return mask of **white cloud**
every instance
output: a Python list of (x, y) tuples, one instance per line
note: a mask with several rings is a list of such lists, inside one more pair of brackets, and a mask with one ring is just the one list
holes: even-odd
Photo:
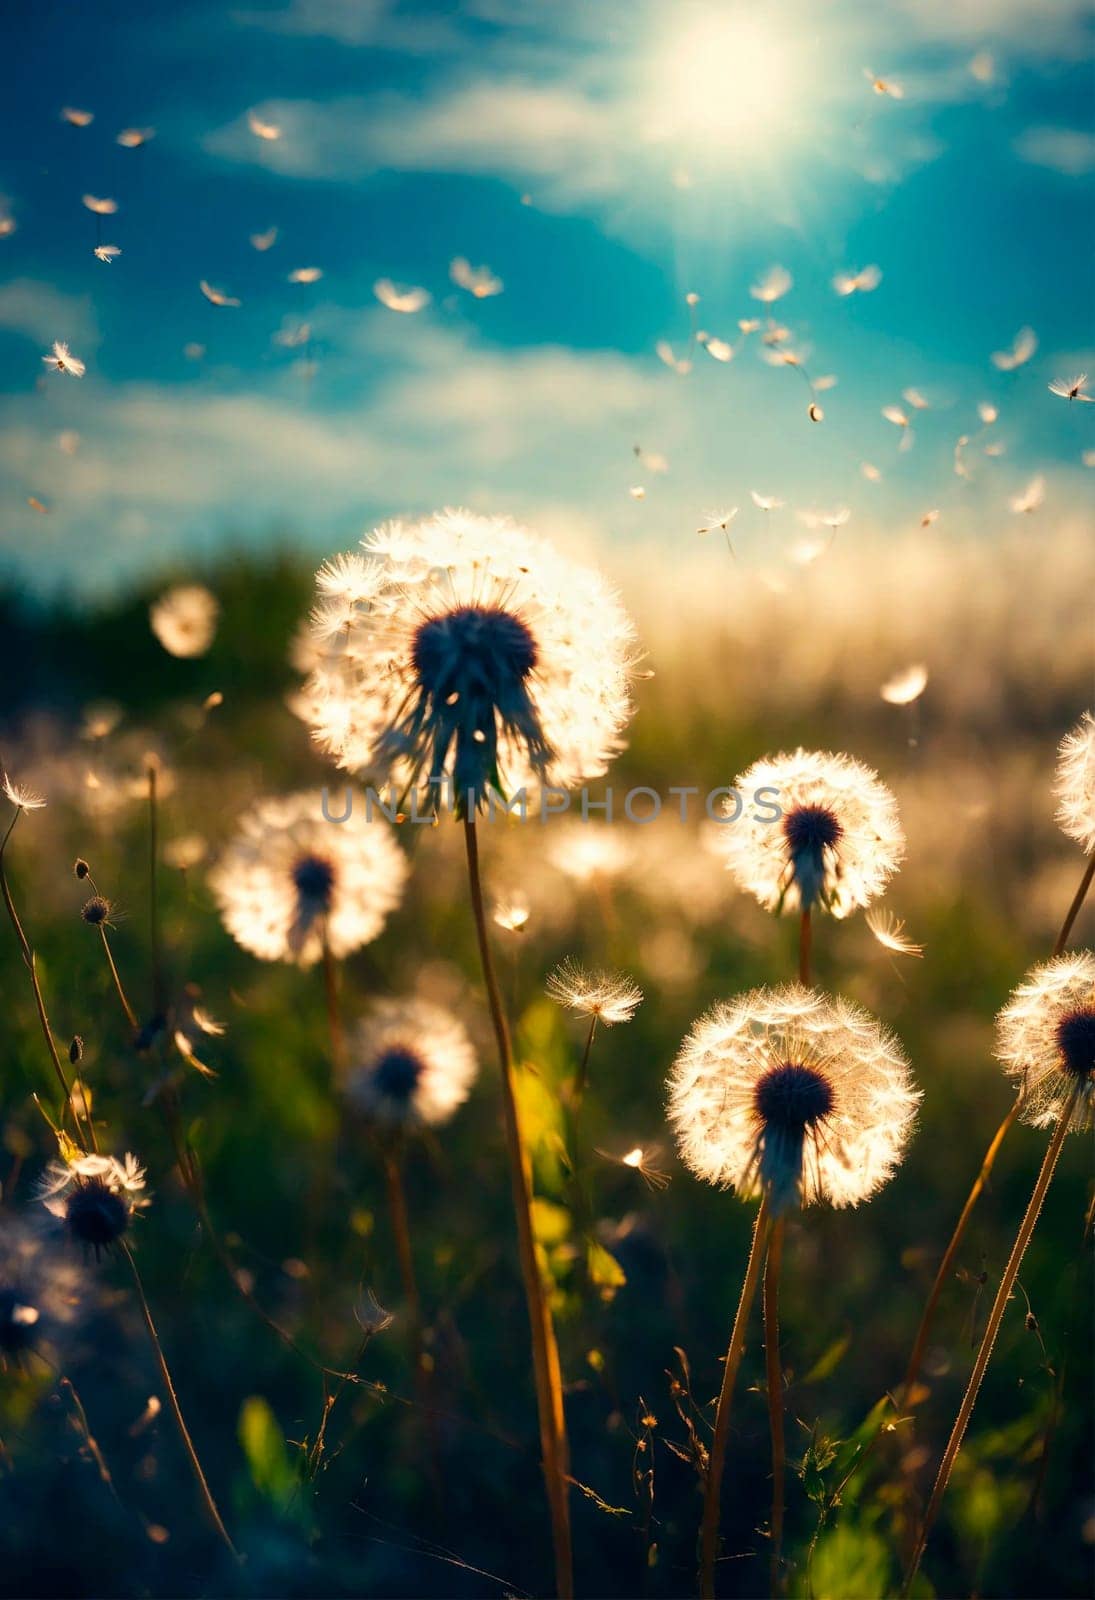
[(1029, 163), (1050, 169), (1070, 177), (1081, 177), (1095, 171), (1095, 134), (1087, 131), (1045, 126), (1027, 128), (1014, 140), (1014, 149), (1021, 159)]
[(0, 328), (25, 336), (46, 348), (57, 338), (70, 343), (78, 353), (98, 346), (98, 328), (91, 297), (69, 295), (44, 282), (20, 277), (0, 287)]

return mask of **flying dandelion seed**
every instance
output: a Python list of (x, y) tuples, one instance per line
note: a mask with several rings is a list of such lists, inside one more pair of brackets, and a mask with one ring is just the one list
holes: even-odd
[(29, 496), (27, 502), (28, 506), (40, 514), (48, 514), (49, 508), (45, 503), (36, 496)]
[(980, 402), (977, 409), (980, 420), (985, 427), (991, 426), (998, 420), (999, 412), (996, 405), (986, 402)]
[(347, 820), (336, 826), (324, 818), (320, 793), (306, 792), (259, 801), (243, 816), (235, 836), (209, 875), (210, 887), (228, 931), (242, 947), (260, 959), (311, 966), (328, 950), (338, 960), (377, 938), (401, 899), (408, 870), (406, 859), (386, 825), (370, 818), (364, 805), (351, 806)]
[(424, 288), (398, 285), (390, 279), (382, 278), (374, 283), (373, 290), (376, 297), (387, 309), (404, 314), (415, 314), (431, 303), (431, 294)]
[(880, 690), (881, 698), (888, 703), (895, 705), (905, 705), (913, 703), (923, 694), (928, 682), (928, 672), (925, 665), (918, 663), (905, 668), (884, 682)]
[(913, 410), (925, 410), (930, 408), (930, 403), (920, 390), (914, 387), (904, 389), (902, 397)]
[(145, 1191), (145, 1172), (133, 1155), (127, 1153), (123, 1159), (96, 1154), (80, 1156), (68, 1163), (57, 1161), (51, 1163), (41, 1184), (38, 1197), (49, 1213), (62, 1222), (68, 1235), (88, 1252), (93, 1251), (97, 1259), (123, 1238), (135, 1216), (150, 1203)]
[(913, 942), (905, 936), (905, 923), (884, 907), (872, 908), (865, 913), (866, 925), (878, 943), (893, 953), (918, 958), (923, 956), (924, 946)]
[(353, 1108), (375, 1123), (388, 1128), (438, 1127), (448, 1121), (466, 1100), (478, 1070), (474, 1049), (461, 1022), (444, 1009), (420, 999), (375, 1001), (370, 1011), (352, 1033), (349, 1042), (350, 1066), (342, 1089)]
[(671, 1180), (669, 1174), (654, 1165), (661, 1154), (661, 1147), (656, 1144), (647, 1147), (637, 1146), (618, 1156), (605, 1150), (597, 1149), (596, 1153), (604, 1159), (626, 1167), (635, 1172), (641, 1177), (648, 1188), (654, 1191), (662, 1191), (667, 1188)]
[(971, 75), (977, 82), (987, 85), (996, 81), (996, 61), (992, 53), (988, 51), (980, 51), (971, 59), (968, 69)]
[(615, 974), (602, 970), (590, 971), (568, 957), (550, 974), (545, 985), (547, 994), (558, 1003), (578, 1015), (593, 1019), (607, 1027), (631, 1020), (643, 998), (642, 991), (625, 974)]
[(904, 99), (905, 91), (901, 84), (894, 80), (885, 78), (875, 74), (870, 68), (863, 68), (864, 75), (876, 95), (888, 97), (897, 101)]
[(1050, 392), (1071, 402), (1077, 400), (1087, 403), (1095, 403), (1095, 396), (1085, 392), (1089, 376), (1085, 373), (1081, 373), (1073, 377), (1066, 379), (1054, 379), (1048, 386)]
[(1029, 361), (1038, 348), (1037, 336), (1031, 328), (1023, 327), (1016, 335), (1009, 350), (993, 352), (991, 359), (999, 371), (1012, 371)]
[(913, 437), (910, 418), (901, 408), (895, 405), (887, 405), (882, 408), (881, 414), (885, 420), (902, 430), (902, 436), (900, 448), (904, 450), (911, 445)]
[(851, 511), (849, 507), (838, 507), (831, 511), (816, 511), (812, 510), (800, 511), (796, 514), (801, 522), (809, 528), (818, 528), (823, 527), (834, 531), (844, 526), (850, 521)]
[(317, 266), (309, 266), (292, 270), (287, 276), (287, 281), (292, 284), (307, 285), (315, 283), (323, 277), (323, 269)]
[(647, 471), (661, 475), (669, 472), (669, 461), (665, 455), (656, 451), (646, 451), (639, 445), (634, 445), (633, 453)]
[(0, 783), (4, 795), (10, 803), (20, 810), (25, 812), (44, 808), (47, 802), (41, 794), (24, 785), (18, 783), (5, 773)]
[(219, 604), (209, 590), (200, 585), (183, 585), (167, 591), (150, 607), (150, 627), (167, 653), (180, 658), (193, 658), (205, 654), (212, 644), (219, 614)]
[(263, 141), (270, 142), (280, 139), (282, 132), (281, 126), (264, 119), (254, 110), (248, 110), (247, 115), (247, 124), (252, 134), (257, 138)]
[(116, 142), (120, 147), (128, 149), (138, 149), (153, 139), (155, 135), (155, 129), (151, 127), (143, 128), (133, 128), (122, 129), (116, 136)]
[(883, 477), (881, 470), (871, 463), (867, 462), (861, 462), (860, 469), (862, 475), (867, 481), (875, 483), (881, 482)]
[(1032, 969), (997, 1017), (995, 1054), (1008, 1075), (1017, 1082), (1022, 1097), (1020, 1115), (1023, 1121), (1041, 1129), (1058, 1124), (1076, 1093), (1069, 1127), (1080, 1132), (1091, 1126), (1095, 1107), (1095, 956), (1087, 950), (1064, 955)]
[(933, 525), (939, 518), (942, 512), (937, 508), (932, 508), (925, 512), (920, 519), (920, 526), (926, 528)]
[(100, 197), (85, 193), (82, 197), (82, 203), (89, 211), (98, 216), (115, 215), (118, 210), (118, 202), (112, 198)]
[(641, 500), (645, 498), (646, 492), (645, 487), (639, 485), (630, 487), (629, 492), (630, 497), (635, 500)]
[(774, 265), (749, 288), (750, 296), (765, 304), (773, 304), (787, 294), (793, 286), (793, 278), (786, 269), (778, 265)]
[(1056, 820), (1064, 832), (1079, 843), (1086, 854), (1095, 853), (1095, 716), (1088, 710), (1062, 741), (1059, 747), (1053, 792), (1058, 802)]
[(239, 307), (241, 303), (240, 299), (230, 296), (224, 291), (211, 285), (207, 280), (202, 279), (199, 283), (200, 293), (213, 305), (219, 307)]
[(70, 107), (65, 107), (60, 111), (61, 118), (72, 126), (82, 128), (89, 126), (94, 121), (94, 114), (88, 111)]
[(824, 412), (822, 408), (816, 401), (811, 401), (808, 406), (808, 416), (811, 421), (818, 424), (824, 420)]
[(741, 888), (755, 896), (764, 908), (774, 912), (807, 910), (819, 905), (840, 919), (879, 896), (905, 855), (905, 842), (893, 796), (874, 771), (846, 755), (799, 750), (761, 759), (736, 779), (733, 786), (739, 795), (778, 795), (779, 820), (740, 821), (720, 829), (714, 844)]
[(692, 361), (686, 357), (678, 358), (671, 344), (664, 339), (658, 341), (655, 347), (655, 351), (658, 357), (669, 369), (682, 376), (686, 375), (692, 370)]
[(279, 231), (276, 226), (272, 226), (263, 232), (249, 234), (249, 241), (252, 247), (260, 253), (264, 253), (273, 247), (277, 240)]
[(882, 270), (876, 265), (871, 265), (864, 268), (839, 273), (831, 280), (836, 293), (842, 297), (848, 297), (858, 292), (865, 293), (873, 292), (882, 282)]
[(273, 342), (281, 347), (290, 349), (302, 347), (310, 340), (312, 330), (309, 322), (287, 321), (280, 330), (273, 335)]
[(722, 363), (728, 363), (733, 359), (735, 352), (733, 346), (721, 339), (709, 336), (702, 342), (708, 354), (714, 359)]
[(712, 511), (705, 513), (703, 523), (698, 527), (697, 532), (701, 537), (716, 532), (720, 532), (727, 536), (727, 541), (729, 545), (729, 527), (738, 514), (739, 508), (735, 506), (727, 510), (717, 511)]
[(487, 266), (472, 267), (466, 258), (458, 256), (450, 262), (449, 273), (451, 281), (477, 299), (489, 298), (502, 294), (505, 283)]
[(122, 253), (120, 247), (112, 244), (105, 244), (94, 247), (93, 254), (101, 262), (109, 264)]
[(458, 813), (484, 807), (490, 794), (533, 793), (543, 785), (565, 788), (606, 771), (631, 712), (629, 684), (634, 661), (634, 633), (627, 615), (601, 576), (563, 561), (544, 541), (509, 520), (447, 510), (420, 522), (387, 524), (362, 541), (369, 562), (381, 575), (367, 610), (356, 610), (334, 640), (317, 639), (326, 654), (307, 684), (316, 739), (341, 765), (396, 784), (401, 793), (420, 785), (435, 802), (450, 780)]
[(1036, 474), (1019, 494), (1009, 497), (1008, 504), (1010, 510), (1017, 514), (1029, 514), (1040, 508), (1045, 499), (1046, 481), (1044, 474)]
[(513, 894), (496, 902), (492, 915), (494, 923), (507, 932), (516, 933), (524, 932), (530, 919), (531, 911), (528, 901), (523, 895)]
[(668, 1117), (675, 1130), (682, 1160), (700, 1178), (719, 1187), (732, 1187), (742, 1199), (766, 1193), (775, 1214), (820, 1201), (834, 1207), (857, 1206), (886, 1183), (904, 1155), (919, 1100), (903, 1050), (892, 1034), (861, 1008), (796, 984), (776, 989), (756, 989), (712, 1009), (697, 1021), (681, 1048), (669, 1076)]
[(41, 357), (42, 361), (50, 370), (80, 378), (84, 375), (86, 370), (85, 363), (70, 352), (67, 343), (54, 340), (51, 354)]
[(754, 490), (749, 491), (754, 504), (759, 510), (767, 513), (784, 508), (786, 502), (776, 497), (763, 495)]

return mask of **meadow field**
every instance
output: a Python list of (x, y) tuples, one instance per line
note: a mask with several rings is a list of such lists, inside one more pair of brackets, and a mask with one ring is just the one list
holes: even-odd
[[(42, 1301), (42, 1341), (15, 1338), (6, 1283), (1, 1486), (6, 1594), (527, 1595), (557, 1593), (495, 1054), (457, 822), (387, 824), (410, 869), (383, 931), (340, 961), (257, 960), (226, 931), (209, 878), (256, 800), (305, 791), (339, 814), (346, 776), (320, 756), (301, 717), (300, 628), (313, 601), (313, 566), (289, 554), (187, 567), (220, 604), (215, 638), (200, 659), (163, 650), (148, 616), (173, 574), (99, 610), (4, 600), (4, 770), (48, 804), (16, 812), (2, 861), (76, 1112), (65, 1112), (15, 928), (0, 946), (7, 1037), (2, 1091), (4, 1272), (25, 1229), (65, 1313)], [(1085, 867), (1081, 849), (1054, 824), (1056, 747), (1091, 700), (1090, 547), (1082, 533), (1027, 533), (986, 541), (899, 530), (886, 550), (849, 539), (779, 582), (711, 540), (670, 563), (664, 552), (608, 561), (641, 639), (627, 748), (588, 792), (726, 787), (757, 758), (797, 748), (846, 752), (875, 769), (895, 796), (908, 851), (884, 898), (922, 954), (887, 949), (857, 914), (814, 919), (813, 983), (863, 1006), (900, 1038), (923, 1100), (893, 1178), (857, 1208), (794, 1207), (785, 1219), (779, 1380), (786, 1426), (786, 1520), (774, 1565), (768, 1388), (759, 1303), (749, 1324), (725, 1462), (717, 1593), (836, 1599), (896, 1594), (1005, 1261), (1048, 1143), (1046, 1129), (1011, 1128), (948, 1272), (914, 1389), (902, 1384), (933, 1274), (1015, 1088), (993, 1057), (993, 1018), (1032, 965), (1047, 958)], [(719, 1380), (757, 1208), (683, 1166), (666, 1113), (667, 1074), (691, 1023), (713, 1004), (797, 975), (799, 918), (773, 916), (734, 883), (698, 799), (647, 824), (603, 814), (482, 821), (478, 831), (492, 946), (513, 1036), (523, 1140), (531, 1158), (537, 1263), (558, 1341), (570, 1452), (569, 1503), (578, 1594), (672, 1596), (695, 1593), (699, 1526)], [(1077, 1596), (1088, 1593), (1094, 1524), (1089, 1145), (1083, 1134), (1067, 1139), (913, 1593)], [(391, 996), (431, 1002), (466, 1028), (479, 1068), (466, 1102), (433, 1125), (392, 1129), (344, 1093), (361, 1015)], [(92, 1127), (104, 1152), (135, 1155), (147, 1177), (124, 1235), (102, 1250), (40, 1203), (41, 1173)], [(643, 999), (625, 1021), (591, 1030), (544, 988), (564, 960), (632, 979)], [(140, 1282), (224, 1536), (210, 1524), (141, 1313)], [(925, 664), (928, 686), (909, 704), (886, 703), (879, 688), (912, 662)], [(1092, 905), (1077, 915), (1071, 944), (1091, 944)]]

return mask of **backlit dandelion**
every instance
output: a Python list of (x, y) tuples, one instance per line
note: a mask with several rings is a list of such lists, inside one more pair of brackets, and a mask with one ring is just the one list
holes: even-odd
[(43, 808), (47, 802), (41, 794), (27, 786), (17, 782), (8, 774), (4, 774), (0, 786), (6, 799), (21, 811), (30, 811)]
[(121, 130), (116, 137), (116, 143), (123, 148), (130, 149), (140, 148), (154, 138), (156, 129), (149, 127), (142, 128), (132, 127)]
[(1008, 506), (1012, 512), (1019, 515), (1030, 514), (1039, 509), (1045, 500), (1046, 482), (1044, 474), (1037, 474), (1030, 480), (1022, 491), (1008, 499)]
[(1079, 843), (1086, 854), (1095, 853), (1095, 716), (1089, 711), (1085, 711), (1079, 722), (1062, 741), (1059, 748), (1054, 787), (1054, 793), (1058, 802), (1056, 820), (1064, 832)]
[(450, 1119), (467, 1098), (477, 1072), (476, 1053), (460, 1020), (437, 1005), (418, 999), (378, 1001), (349, 1037), (349, 1067), (343, 1091), (354, 1108), (383, 1127), (409, 1129), (425, 1126), (439, 1126)]
[(870, 68), (863, 68), (864, 74), (876, 95), (888, 97), (898, 101), (903, 100), (905, 92), (903, 86), (895, 80), (876, 75)]
[(94, 121), (94, 114), (87, 110), (71, 107), (63, 107), (60, 114), (62, 119), (70, 125), (75, 127), (82, 128), (89, 126)]
[(287, 281), (293, 284), (311, 284), (320, 280), (323, 276), (323, 269), (317, 266), (307, 266), (290, 271)]
[(281, 137), (282, 131), (280, 126), (263, 117), (256, 111), (252, 109), (247, 112), (247, 120), (248, 128), (255, 137), (265, 142), (277, 141)]
[(153, 633), (168, 653), (179, 658), (193, 658), (205, 654), (213, 643), (220, 606), (210, 591), (202, 585), (184, 585), (166, 591), (150, 608), (150, 625)]
[(223, 290), (212, 285), (208, 280), (202, 279), (199, 283), (200, 292), (208, 302), (217, 307), (226, 308), (238, 308), (242, 303), (239, 298), (233, 297)]
[(275, 225), (265, 230), (250, 234), (249, 241), (252, 247), (260, 253), (264, 253), (273, 247), (276, 242), (279, 230)]
[(641, 989), (627, 976), (601, 970), (590, 971), (568, 958), (549, 977), (545, 986), (550, 997), (576, 1014), (596, 1021), (606, 1027), (631, 1020), (643, 997)]
[(50, 370), (79, 378), (83, 376), (86, 370), (85, 363), (79, 358), (70, 352), (68, 345), (64, 341), (55, 340), (50, 354), (42, 357), (42, 361)]
[(1009, 1076), (1016, 1080), (1022, 1097), (1020, 1118), (1036, 1127), (1054, 1127), (1068, 1111), (1071, 1127), (1080, 1131), (1091, 1125), (1095, 1108), (1095, 954), (1085, 951), (1064, 955), (1032, 969), (997, 1017), (995, 1054)]
[(745, 816), (720, 828), (716, 842), (737, 882), (767, 909), (775, 912), (809, 910), (818, 904), (839, 919), (866, 905), (881, 892), (903, 858), (906, 849), (894, 797), (874, 771), (844, 754), (799, 751), (761, 759), (735, 780), (734, 788), (743, 796), (765, 791), (765, 805), (779, 806), (780, 820), (754, 820)]
[(122, 253), (120, 247), (112, 244), (104, 244), (95, 246), (92, 254), (101, 262), (109, 264)]
[(305, 792), (260, 801), (242, 817), (239, 829), (210, 874), (210, 886), (227, 929), (242, 946), (260, 959), (312, 966), (326, 951), (340, 959), (376, 938), (401, 899), (407, 872), (406, 860), (385, 823), (369, 817), (364, 804), (351, 804), (348, 819), (337, 824), (325, 820), (320, 793)]
[(127, 1153), (123, 1159), (97, 1154), (82, 1155), (70, 1162), (53, 1161), (40, 1185), (39, 1198), (49, 1213), (62, 1222), (69, 1236), (98, 1258), (125, 1237), (135, 1215), (150, 1202), (145, 1190), (145, 1173), (134, 1155)]
[(839, 296), (847, 297), (858, 292), (865, 293), (874, 291), (882, 281), (882, 270), (876, 265), (871, 265), (864, 268), (838, 273), (833, 280), (833, 287)]
[(116, 214), (119, 208), (117, 200), (107, 197), (98, 197), (91, 194), (83, 194), (82, 199), (83, 205), (96, 216), (106, 216)]
[(496, 901), (491, 918), (497, 926), (508, 932), (519, 934), (524, 932), (528, 924), (531, 913), (531, 909), (526, 898), (519, 893), (514, 893)]
[(767, 512), (782, 509), (787, 502), (777, 497), (763, 494), (755, 490), (751, 490), (750, 494), (754, 504), (760, 511)]
[(505, 518), (484, 518), (462, 511), (446, 511), (415, 524), (390, 523), (362, 542), (371, 568), (379, 568), (381, 582), (363, 605), (343, 582), (328, 581), (323, 600), (346, 609), (346, 620), (332, 639), (326, 621), (320, 624), (325, 655), (308, 684), (316, 742), (344, 766), (396, 785), (401, 792), (422, 785), (435, 801), (451, 782), (459, 814), (486, 806), (488, 795), (570, 785), (601, 774), (618, 748), (631, 710), (629, 679), (634, 656), (633, 625), (600, 575), (564, 561), (543, 541)]
[(765, 304), (773, 304), (789, 292), (793, 285), (793, 278), (788, 270), (779, 265), (774, 265), (750, 287), (750, 296)]
[(1085, 392), (1089, 377), (1085, 372), (1066, 379), (1054, 379), (1048, 386), (1050, 392), (1071, 402), (1077, 400), (1088, 403), (1095, 402), (1095, 396)]
[(773, 989), (756, 989), (705, 1014), (687, 1037), (670, 1073), (668, 1115), (675, 1130), (682, 1159), (697, 1176), (749, 1199), (767, 1193), (773, 1213), (821, 1201), (836, 1207), (857, 1205), (881, 1188), (901, 1160), (919, 1102), (904, 1052), (894, 1037), (871, 1015), (849, 1002), (794, 985)]

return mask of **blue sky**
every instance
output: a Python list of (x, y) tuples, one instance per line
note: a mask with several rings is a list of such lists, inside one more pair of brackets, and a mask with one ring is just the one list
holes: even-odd
[[(1095, 409), (1049, 395), (1049, 380), (1095, 369), (1092, 29), (1086, 6), (1061, 0), (889, 0), (886, 5), (609, 0), (468, 0), (462, 5), (339, 0), (175, 6), (16, 2), (9, 9), (10, 68), (0, 166), (0, 378), (0, 570), (41, 590), (112, 591), (151, 569), (183, 570), (223, 546), (296, 543), (316, 555), (347, 545), (375, 520), (452, 503), (509, 511), (571, 541), (692, 551), (706, 511), (739, 506), (735, 545), (786, 555), (805, 529), (794, 513), (846, 506), (859, 533), (883, 539), (938, 507), (941, 530), (991, 537), (1015, 520), (1008, 501), (1041, 475), (1045, 501), (1031, 517), (1058, 524), (1090, 516)], [(835, 376), (813, 424), (804, 373), (763, 360), (770, 316), (811, 377)], [(479, 300), (449, 279), (454, 256), (489, 265), (504, 289)], [(430, 305), (411, 316), (385, 309), (373, 291), (382, 277), (430, 291)], [(1024, 326), (1036, 330), (1036, 353), (1010, 373), (991, 362)], [(82, 379), (47, 372), (40, 357), (61, 338), (88, 366)], [(875, 264), (883, 276), (874, 291), (838, 296), (833, 276)], [(749, 290), (776, 263), (794, 280), (774, 305)], [(691, 339), (692, 326), (736, 348), (728, 364)], [(911, 416), (913, 447), (880, 413), (889, 404)], [(156, 130), (139, 149), (120, 148), (115, 136), (131, 126)], [(203, 278), (242, 303), (215, 308), (198, 291)], [(752, 505), (750, 489), (788, 502), (769, 518)], [(115, 198), (117, 214), (96, 218), (81, 195)], [(678, 374), (657, 356), (659, 340), (692, 365)], [(248, 238), (274, 226), (278, 240), (260, 253)], [(62, 120), (64, 106), (94, 113), (83, 128)], [(977, 404), (997, 405), (1000, 419), (983, 429)], [(318, 282), (289, 283), (292, 270), (315, 266)], [(94, 258), (97, 242), (121, 247), (110, 264)], [(739, 320), (760, 317), (763, 326), (742, 339)], [(912, 387), (930, 403), (916, 410), (901, 395)], [(901, 93), (876, 93), (867, 70)], [(248, 115), (279, 135), (259, 138)]]

